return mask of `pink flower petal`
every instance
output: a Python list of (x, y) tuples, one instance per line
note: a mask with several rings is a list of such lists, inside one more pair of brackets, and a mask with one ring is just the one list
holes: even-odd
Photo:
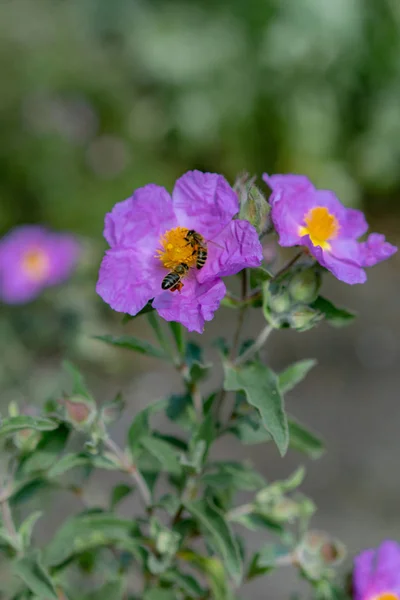
[(211, 173), (203, 173), (199, 171), (190, 171), (177, 180), (172, 196), (174, 209), (179, 225), (187, 228), (196, 230), (208, 240), (213, 240), (218, 233), (227, 226), (230, 221), (239, 211), (238, 197), (223, 176)]
[(385, 260), (397, 252), (397, 248), (389, 243), (385, 241), (385, 235), (374, 233), (369, 235), (367, 241), (361, 243), (360, 246), (361, 260), (364, 267), (371, 267), (384, 260)]
[(382, 593), (391, 593), (400, 596), (400, 546), (396, 541), (387, 540), (380, 545), (377, 549), (369, 549), (364, 551), (357, 556), (354, 561), (353, 582), (355, 600), (370, 600)]
[(207, 281), (216, 277), (223, 277), (235, 274), (247, 267), (255, 267), (260, 266), (263, 257), (262, 252), (262, 247), (255, 229), (249, 222), (242, 220), (233, 220), (215, 239), (215, 243), (208, 243), (208, 256), (206, 264), (202, 270), (198, 272), (197, 279), (201, 282)]
[(114, 310), (132, 315), (137, 314), (146, 304), (152, 298), (161, 291), (161, 283), (165, 273), (157, 259), (150, 259), (140, 251), (123, 248), (119, 249), (115, 248), (107, 251), (100, 268), (96, 291)]
[(367, 279), (366, 273), (359, 263), (358, 259), (359, 253), (358, 248), (359, 244), (353, 240), (337, 241), (332, 247), (332, 251), (326, 251), (314, 246), (309, 239), (303, 238), (312, 255), (316, 258), (319, 263), (326, 268), (338, 279), (350, 285), (365, 283)]
[(197, 282), (196, 278), (192, 275), (184, 279), (184, 286), (181, 292), (164, 292), (155, 298), (153, 304), (160, 316), (169, 321), (176, 321), (181, 323), (190, 331), (203, 332), (205, 321), (212, 320), (214, 313), (218, 308), (226, 292), (226, 288), (222, 280), (218, 279), (211, 280), (201, 284)]
[(153, 240), (153, 246), (156, 247), (160, 235), (177, 225), (173, 210), (171, 197), (164, 188), (153, 184), (149, 184), (135, 191), (132, 197), (115, 205), (111, 213), (106, 214), (105, 221), (104, 236), (111, 247), (115, 246), (129, 248), (134, 248), (142, 238), (151, 236)]

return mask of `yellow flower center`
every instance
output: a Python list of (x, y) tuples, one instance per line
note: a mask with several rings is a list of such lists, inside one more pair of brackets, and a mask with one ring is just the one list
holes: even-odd
[(30, 249), (23, 254), (22, 261), (22, 267), (28, 277), (34, 281), (40, 281), (46, 277), (49, 271), (50, 264), (49, 259), (47, 253), (40, 249)]
[(306, 226), (301, 226), (299, 229), (299, 235), (302, 236), (309, 235), (310, 239), (314, 246), (319, 246), (323, 249), (328, 250), (330, 249), (329, 241), (335, 238), (339, 230), (340, 226), (335, 216), (330, 213), (326, 207), (315, 207), (308, 212), (304, 219)]
[(189, 242), (185, 239), (189, 230), (182, 227), (177, 227), (167, 231), (160, 237), (160, 244), (163, 249), (158, 249), (156, 257), (160, 259), (164, 267), (171, 269), (182, 263), (186, 263), (189, 267), (194, 265), (196, 261), (196, 256), (193, 252), (193, 248)]
[(382, 593), (377, 595), (372, 598), (371, 600), (399, 600), (399, 596), (396, 594), (389, 592), (384, 592)]

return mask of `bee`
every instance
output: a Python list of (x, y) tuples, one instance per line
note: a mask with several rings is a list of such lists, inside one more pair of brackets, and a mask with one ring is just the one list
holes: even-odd
[(188, 243), (188, 245), (191, 245), (193, 249), (193, 255), (196, 255), (196, 268), (199, 270), (203, 268), (206, 262), (208, 254), (207, 246), (203, 236), (194, 230), (188, 230), (185, 239)]
[(177, 265), (174, 269), (165, 276), (162, 282), (161, 286), (163, 290), (177, 291), (181, 290), (183, 286), (182, 279), (187, 273), (189, 269), (188, 264), (182, 263)]

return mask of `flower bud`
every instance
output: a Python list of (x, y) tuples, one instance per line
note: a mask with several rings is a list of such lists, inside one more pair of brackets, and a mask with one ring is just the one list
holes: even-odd
[(76, 395), (63, 400), (68, 421), (76, 428), (85, 428), (91, 425), (96, 418), (97, 412), (95, 404), (84, 396)]
[(312, 309), (308, 307), (305, 307), (295, 311), (290, 315), (290, 319), (291, 327), (301, 332), (310, 329), (316, 325), (323, 317), (319, 312)]
[(23, 429), (15, 433), (14, 438), (14, 442), (17, 448), (24, 452), (33, 452), (35, 449), (41, 438), (41, 432), (31, 429)]
[(270, 206), (261, 192), (254, 183), (254, 179), (240, 178), (236, 184), (235, 187), (239, 197), (240, 206), (239, 219), (247, 220), (249, 222), (253, 225), (259, 234), (264, 232), (268, 227), (268, 218), (270, 210)]
[(331, 537), (326, 532), (312, 531), (308, 531), (296, 550), (296, 555), (299, 563), (304, 572), (312, 579), (317, 579), (321, 577), (325, 571), (333, 566), (335, 566), (343, 560), (345, 556), (345, 547), (341, 542)]
[(289, 284), (289, 292), (292, 298), (297, 302), (305, 303), (306, 304), (312, 302), (317, 298), (321, 282), (321, 275), (313, 268), (297, 272), (292, 278)]
[(271, 294), (268, 300), (268, 305), (272, 312), (280, 314), (286, 313), (290, 310), (291, 306), (291, 300), (289, 294), (285, 291), (275, 294)]

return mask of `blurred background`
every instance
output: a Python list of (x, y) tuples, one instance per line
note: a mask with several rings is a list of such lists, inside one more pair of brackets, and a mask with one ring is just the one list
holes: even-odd
[[(345, 204), (365, 209), (373, 230), (384, 232), (392, 243), (400, 243), (400, 3), (395, 0), (200, 0), (179, 3), (168, 0), (5, 0), (0, 3), (0, 62), (3, 81), (0, 90), (0, 234), (21, 223), (43, 223), (55, 229), (71, 231), (80, 237), (84, 250), (79, 270), (68, 284), (46, 292), (35, 302), (19, 307), (0, 306), (0, 390), (2, 411), (12, 399), (22, 405), (39, 404), (64, 387), (60, 358), (66, 355), (83, 368), (100, 401), (122, 389), (130, 414), (179, 385), (171, 374), (154, 362), (113, 350), (92, 339), (92, 335), (121, 331), (121, 318), (104, 305), (93, 290), (104, 246), (102, 235), (104, 214), (139, 186), (152, 181), (171, 189), (176, 178), (191, 167), (223, 173), (232, 183), (239, 172), (304, 172), (320, 187), (333, 189)], [(294, 359), (318, 356), (319, 366), (289, 399), (291, 411), (327, 438), (328, 454), (318, 462), (310, 464), (304, 489), (320, 506), (314, 525), (334, 532), (348, 545), (350, 554), (389, 535), (400, 540), (398, 461), (400, 452), (400, 376), (399, 257), (372, 270), (367, 285), (351, 289), (328, 278), (327, 291), (337, 302), (358, 310), (360, 319), (346, 331), (329, 330), (326, 326), (300, 335), (285, 331), (271, 338), (267, 357), (277, 369)], [(293, 454), (280, 461), (272, 448), (264, 453), (249, 447), (249, 455), (268, 478), (286, 476), (302, 458)], [(287, 598), (295, 582), (278, 574), (245, 590), (249, 597), (264, 599), (267, 583), (270, 597)], [(205, 331), (208, 343), (229, 326), (233, 314), (223, 309)], [(261, 316), (255, 313), (249, 320), (247, 337), (259, 330)], [(148, 335), (146, 324), (139, 320), (128, 326), (135, 335)], [(231, 457), (238, 450), (227, 441), (218, 451)], [(124, 434), (122, 423), (114, 430), (117, 438)], [(94, 492), (101, 497), (101, 480)]]

